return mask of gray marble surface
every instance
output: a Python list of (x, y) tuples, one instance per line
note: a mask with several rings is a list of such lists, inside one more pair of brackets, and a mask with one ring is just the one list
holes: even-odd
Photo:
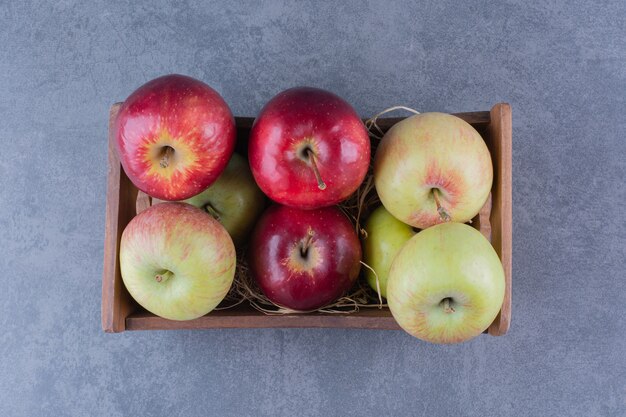
[[(497, 1), (306, 2), (154, 2), (120, 1), (0, 2), (0, 386), (0, 416), (249, 416), (395, 415), (402, 416), (626, 416), (626, 139), (626, 3), (622, 1)], [(458, 112), (488, 109), (494, 102), (510, 101), (514, 112), (514, 174), (513, 321), (509, 335), (500, 338), (482, 337), (458, 346), (429, 346), (400, 332), (323, 330), (225, 330), (104, 334), (100, 327), (108, 107), (149, 79), (172, 71), (201, 78), (219, 91), (237, 115), (255, 115), (267, 99), (284, 88), (304, 84), (330, 89), (349, 100), (364, 117), (397, 103), (425, 110)]]

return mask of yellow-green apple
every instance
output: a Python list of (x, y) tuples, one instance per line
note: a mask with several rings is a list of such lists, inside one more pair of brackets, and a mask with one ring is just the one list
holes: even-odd
[[(393, 260), (402, 247), (409, 239), (415, 235), (413, 228), (398, 220), (387, 211), (384, 206), (379, 206), (368, 218), (364, 227), (367, 233), (366, 237), (362, 239), (363, 247), (363, 254), (364, 262), (375, 271), (375, 273), (368, 269), (364, 269), (366, 279), (369, 285), (383, 297), (387, 298), (387, 281), (391, 265)], [(376, 280), (376, 276), (378, 277), (379, 289)]]
[(493, 169), (490, 153), (482, 137), (470, 124), (455, 116), (442, 113), (425, 113), (407, 118), (393, 126), (384, 136), (376, 152), (374, 163), (374, 179), (377, 192), (383, 204), (392, 215), (407, 224), (422, 229), (447, 221), (464, 223), (473, 218), (485, 203), (491, 189), (493, 178)]
[(251, 130), (248, 151), (250, 165), (256, 181), (265, 194), (278, 203), (296, 208), (309, 209), (331, 206), (345, 199), (357, 189), (366, 175), (370, 161), (370, 141), (364, 124), (349, 103), (331, 92), (315, 88), (299, 87), (281, 92), (266, 104), (256, 119)]
[(249, 248), (250, 268), (252, 275), (265, 295), (277, 305), (299, 311), (308, 311), (323, 307), (337, 298), (354, 284), (359, 274), (361, 257), (361, 248), (355, 229), (347, 217), (336, 207), (306, 210), (277, 205), (273, 205), (265, 211), (254, 230)]
[[(231, 236), (236, 245), (243, 244), (265, 206), (265, 196), (256, 184), (253, 177), (246, 159), (234, 152), (226, 168), (218, 178), (209, 188), (197, 195), (183, 201), (206, 211), (223, 225)], [(153, 199), (153, 204), (162, 202), (161, 200)]]
[(189, 320), (205, 315), (216, 307), (227, 294), (234, 278), (236, 262), (235, 248), (231, 238), (221, 224), (201, 210), (186, 203), (169, 202), (153, 206), (133, 218), (123, 231), (120, 246), (120, 264), (122, 279), (131, 296), (145, 309), (159, 316), (174, 320)]
[(114, 132), (119, 157), (125, 172), (135, 186), (150, 196), (169, 201), (186, 199), (201, 192), (214, 182), (224, 169), (234, 149), (236, 137), (234, 119), (228, 106), (219, 94), (207, 85), (190, 77), (179, 75), (168, 75), (150, 81), (133, 92), (121, 106), (114, 125)]
[(478, 231), (470, 226), (460, 223), (444, 223), (419, 232), (404, 245), (393, 261), (389, 275), (387, 290), (389, 308), (398, 324), (408, 333), (423, 340), (435, 343), (457, 343), (471, 339), (486, 330), (496, 317), (503, 303), (505, 284), (503, 267), (495, 251), (487, 239)]

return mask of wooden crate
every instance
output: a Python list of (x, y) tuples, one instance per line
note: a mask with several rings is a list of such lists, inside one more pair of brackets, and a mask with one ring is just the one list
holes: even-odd
[[(261, 313), (244, 303), (233, 309), (214, 311), (200, 318), (189, 321), (174, 321), (161, 318), (144, 310), (131, 298), (122, 281), (119, 264), (119, 243), (124, 228), (137, 213), (138, 194), (142, 205), (141, 194), (124, 173), (117, 155), (112, 129), (113, 122), (119, 110), (120, 104), (114, 104), (110, 111), (108, 158), (108, 182), (106, 208), (104, 261), (102, 291), (102, 326), (105, 332), (119, 332), (131, 330), (198, 329), (223, 328), (347, 328), (400, 330), (388, 309), (364, 308), (353, 314), (326, 314), (320, 313), (277, 315), (269, 316)], [(512, 138), (511, 107), (505, 103), (498, 103), (489, 111), (455, 114), (474, 126), (483, 137), (491, 153), (494, 166), (494, 179), (491, 198), (471, 224), (489, 237), (504, 267), (506, 281), (504, 302), (499, 314), (486, 333), (496, 336), (505, 334), (509, 328), (511, 316), (511, 278), (512, 234)], [(236, 118), (238, 150), (244, 154), (253, 118)], [(385, 131), (401, 118), (379, 119), (378, 124)]]

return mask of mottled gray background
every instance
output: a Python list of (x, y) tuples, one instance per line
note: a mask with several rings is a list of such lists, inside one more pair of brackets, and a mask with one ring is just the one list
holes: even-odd
[[(522, 1), (431, 1), (296, 4), (276, 2), (231, 5), (188, 1), (174, 4), (126, 1), (1, 2), (0, 9), (0, 416), (247, 416), (384, 415), (407, 416), (626, 416), (626, 186), (626, 4), (623, 0), (542, 2)], [(485, 336), (461, 345), (445, 347), (425, 344), (401, 332), (324, 330), (226, 330), (103, 334), (100, 325), (108, 108), (150, 78), (175, 71), (203, 79), (219, 91), (237, 115), (255, 115), (267, 99), (284, 88), (304, 84), (330, 89), (349, 100), (364, 117), (397, 103), (424, 110), (455, 111), (485, 110), (498, 101), (510, 101), (514, 112), (514, 176), (513, 321), (509, 335), (499, 338)]]

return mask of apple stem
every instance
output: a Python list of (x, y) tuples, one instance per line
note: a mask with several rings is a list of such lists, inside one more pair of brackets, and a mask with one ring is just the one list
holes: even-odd
[(303, 257), (306, 256), (314, 235), (314, 234), (313, 230), (309, 228), (306, 240), (304, 242), (301, 247), (300, 252)]
[(450, 306), (450, 304), (451, 298), (448, 297), (443, 300), (444, 313), (451, 313), (455, 312), (454, 308)]
[(439, 214), (442, 221), (447, 222), (451, 221), (451, 217), (450, 216), (445, 209), (441, 206), (438, 195), (439, 190), (435, 188), (432, 191), (433, 195), (436, 205), (438, 214)]
[(167, 281), (167, 280), (173, 276), (173, 274), (171, 271), (167, 270), (166, 271), (160, 274), (158, 274), (155, 276), (155, 280), (160, 283)]
[(205, 205), (204, 208), (213, 218), (219, 221), (220, 220), (220, 216), (217, 210), (209, 203)]
[(326, 185), (322, 179), (316, 163), (315, 153), (314, 153), (312, 149), (308, 148), (310, 149), (306, 149), (306, 155), (308, 159), (311, 163), (318, 185), (318, 189), (322, 190), (326, 189)]
[(167, 168), (174, 153), (174, 149), (173, 148), (169, 146), (165, 146), (163, 151), (163, 155), (161, 160), (159, 164), (161, 168)]

